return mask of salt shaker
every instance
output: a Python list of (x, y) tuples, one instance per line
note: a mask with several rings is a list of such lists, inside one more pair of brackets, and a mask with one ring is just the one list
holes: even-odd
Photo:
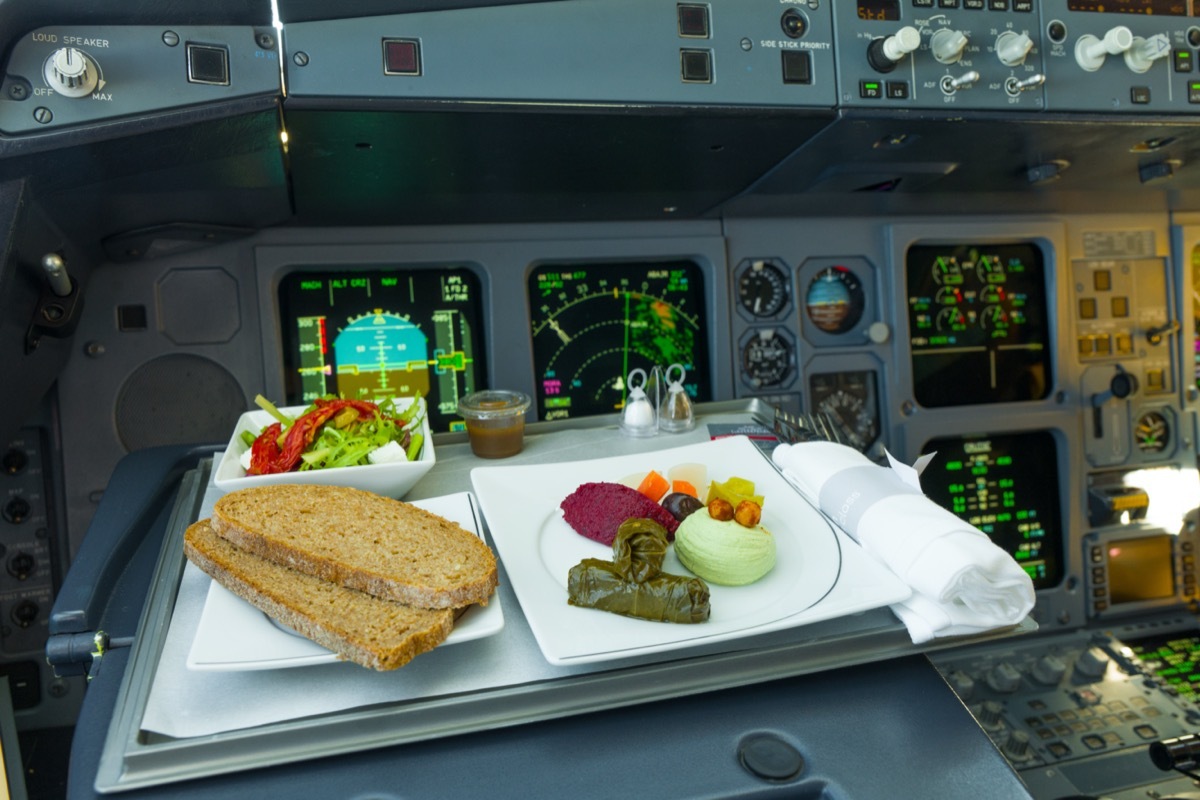
[[(624, 434), (635, 437), (645, 437), (655, 435), (657, 430), (655, 409), (646, 394), (644, 388), (647, 382), (647, 375), (643, 369), (636, 368), (629, 373), (627, 381), (629, 393), (619, 425)], [(635, 379), (640, 375), (640, 383), (635, 386)]]
[(686, 374), (682, 365), (677, 363), (669, 366), (666, 371), (665, 377), (669, 385), (658, 411), (658, 428), (668, 432), (684, 432), (694, 427), (695, 421), (691, 401), (682, 384)]

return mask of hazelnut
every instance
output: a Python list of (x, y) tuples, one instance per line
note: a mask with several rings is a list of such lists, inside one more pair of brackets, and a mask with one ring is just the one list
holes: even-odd
[(716, 498), (709, 502), (707, 507), (710, 517), (719, 521), (726, 521), (734, 519), (735, 514), (733, 506), (727, 501), (721, 498)]
[(741, 525), (748, 528), (753, 528), (761, 521), (761, 507), (755, 502), (748, 500), (742, 500), (738, 505), (734, 513), (734, 519)]

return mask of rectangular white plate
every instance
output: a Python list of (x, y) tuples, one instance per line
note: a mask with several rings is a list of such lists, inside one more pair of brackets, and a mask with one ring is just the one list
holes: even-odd
[[(187, 660), (189, 669), (208, 671), (242, 671), (290, 668), (338, 662), (336, 655), (325, 648), (277, 624), (258, 609), (212, 581), (210, 585), (196, 633)], [(502, 630), (504, 622), (499, 593), (494, 593), (487, 606), (470, 606), (456, 622), (453, 631), (440, 647), (491, 636)], [(412, 503), (445, 518), (478, 535), (481, 530), (473, 498), (467, 491), (457, 494), (417, 501)]]
[[(690, 647), (807, 624), (898, 602), (910, 596), (910, 588), (831, 524), (781, 477), (764, 455), (749, 439), (739, 436), (650, 453), (567, 463), (473, 468), (470, 478), (511, 584), (546, 660), (557, 665), (586, 663)], [(777, 564), (769, 574), (750, 586), (728, 587), (710, 584), (711, 618), (698, 624), (658, 623), (567, 604), (568, 569), (586, 557), (611, 558), (611, 548), (577, 534), (563, 519), (559, 503), (583, 482), (614, 481), (654, 469), (665, 475), (673, 465), (705, 463), (710, 480), (724, 481), (735, 476), (755, 481), (757, 493), (764, 495), (762, 525), (777, 537)], [(670, 549), (663, 571), (690, 576)]]

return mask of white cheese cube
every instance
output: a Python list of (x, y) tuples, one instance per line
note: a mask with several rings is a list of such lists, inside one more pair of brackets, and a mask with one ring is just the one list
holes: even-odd
[(368, 454), (368, 459), (372, 464), (389, 463), (400, 461), (407, 461), (406, 450), (393, 440), (382, 446), (372, 451)]

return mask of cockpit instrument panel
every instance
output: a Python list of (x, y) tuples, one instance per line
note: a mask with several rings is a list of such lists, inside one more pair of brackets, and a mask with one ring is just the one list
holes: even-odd
[(293, 272), (283, 277), (278, 290), (281, 318), (287, 402), (301, 405), (325, 394), (374, 399), (419, 394), (427, 398), (431, 429), (445, 432), (458, 425), (457, 398), (487, 385), (482, 343), (482, 301), (479, 277), (467, 267), (446, 265), (428, 269), (383, 268), (350, 272)]
[(937, 455), (922, 473), (921, 485), (928, 497), (988, 535), (994, 543), (1013, 556), (1032, 578), (1035, 589), (1051, 588), (1061, 582), (1064, 569), (1064, 529), (1060, 500), (1056, 445), (1053, 435), (1046, 431), (941, 437), (930, 440), (922, 450)]
[(694, 402), (712, 400), (703, 272), (693, 260), (670, 261), (545, 263), (535, 265), (528, 277), (528, 286), (538, 419), (547, 420), (616, 413), (625, 406), (630, 371), (640, 368), (650, 375), (655, 366), (681, 365), (686, 373), (682, 385)]
[(817, 373), (809, 376), (810, 408), (816, 413), (826, 415), (840, 426), (850, 445), (866, 452), (880, 436), (880, 416), (876, 372), (869, 370), (829, 373)]
[(915, 399), (926, 408), (1041, 399), (1049, 394), (1051, 370), (1045, 271), (1041, 251), (1030, 243), (988, 245), (916, 245), (907, 250), (906, 269), (910, 348)]

